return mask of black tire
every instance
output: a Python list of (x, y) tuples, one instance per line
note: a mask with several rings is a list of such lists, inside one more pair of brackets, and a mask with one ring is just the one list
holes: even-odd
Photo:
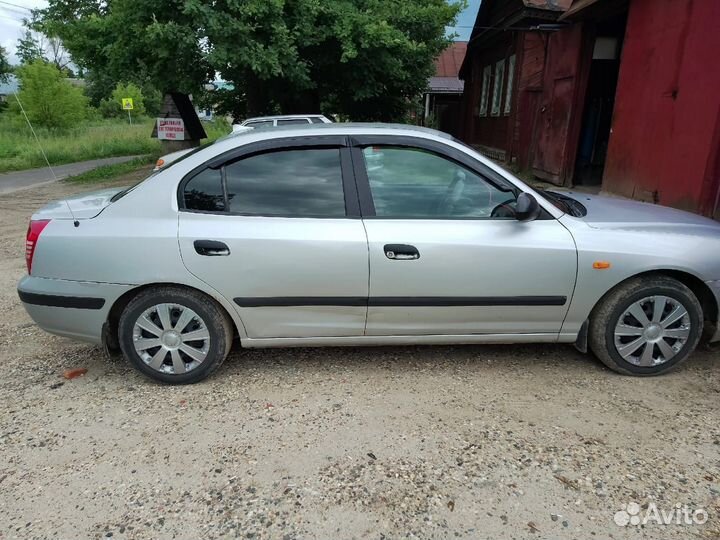
[[(123, 354), (136, 369), (154, 380), (171, 384), (191, 384), (201, 381), (217, 370), (226, 358), (231, 348), (233, 335), (233, 323), (224, 309), (213, 299), (197, 291), (177, 286), (159, 286), (144, 290), (130, 301), (122, 313), (119, 322), (119, 342)], [(209, 334), (209, 340), (206, 357), (198, 366), (182, 374), (164, 373), (148, 366), (135, 349), (133, 333), (135, 324), (143, 313), (154, 306), (165, 303), (183, 306), (195, 312), (204, 322)], [(189, 357), (182, 356), (188, 361)]]
[[(703, 314), (701, 304), (689, 288), (677, 280), (661, 275), (654, 275), (643, 277), (633, 278), (619, 285), (604, 296), (591, 314), (589, 332), (589, 345), (594, 354), (609, 368), (622, 374), (637, 376), (653, 376), (666, 373), (681, 364), (696, 348), (702, 334), (703, 326)], [(673, 358), (663, 363), (648, 367), (639, 366), (624, 359), (618, 351), (615, 342), (615, 328), (624, 312), (636, 302), (655, 295), (666, 296), (680, 303), (687, 310), (690, 320), (690, 332), (686, 342)]]

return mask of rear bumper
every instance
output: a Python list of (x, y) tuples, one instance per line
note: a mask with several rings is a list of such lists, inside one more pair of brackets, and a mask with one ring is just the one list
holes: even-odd
[(98, 344), (102, 342), (102, 328), (115, 301), (125, 292), (131, 289), (132, 285), (122, 285), (51, 279), (26, 276), (18, 284), (18, 294), (25, 309), (36, 324), (45, 331), (62, 336)]
[[(720, 313), (720, 280), (715, 281), (711, 281), (706, 283), (714, 293), (718, 305), (718, 309)], [(714, 335), (710, 338), (710, 342), (716, 342), (720, 341), (720, 316), (718, 321), (715, 321), (716, 325)]]

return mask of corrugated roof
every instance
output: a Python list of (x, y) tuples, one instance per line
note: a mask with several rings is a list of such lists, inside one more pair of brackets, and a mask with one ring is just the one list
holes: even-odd
[(446, 49), (445, 49), (435, 61), (435, 77), (448, 77), (457, 78), (458, 74), (466, 53), (467, 46), (467, 42), (454, 42)]
[(430, 93), (462, 93), (464, 88), (464, 82), (456, 77), (432, 77), (429, 79), (428, 88)]

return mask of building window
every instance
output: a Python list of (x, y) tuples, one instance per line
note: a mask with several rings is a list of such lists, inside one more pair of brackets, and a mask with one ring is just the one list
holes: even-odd
[(493, 116), (499, 116), (501, 108), (503, 83), (505, 66), (505, 59), (502, 59), (495, 64), (495, 75), (493, 87), (492, 105), (491, 114)]
[(479, 106), (479, 117), (487, 116), (488, 108), (489, 88), (490, 84), (491, 72), (491, 66), (484, 66), (483, 72), (482, 83), (482, 87)]
[(513, 55), (508, 58), (508, 73), (506, 89), (505, 96), (504, 111), (504, 115), (509, 115), (511, 111), (512, 105), (512, 97), (514, 80), (515, 62), (517, 56)]

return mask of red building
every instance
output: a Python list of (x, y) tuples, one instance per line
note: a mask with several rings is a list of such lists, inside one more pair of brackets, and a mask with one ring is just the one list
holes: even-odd
[(461, 137), (491, 156), (533, 173), (536, 177), (560, 185), (601, 185), (604, 191), (681, 208), (720, 218), (720, 69), (716, 58), (720, 47), (720, 2), (713, 0), (483, 0), (460, 75), (465, 81), (461, 120)]

